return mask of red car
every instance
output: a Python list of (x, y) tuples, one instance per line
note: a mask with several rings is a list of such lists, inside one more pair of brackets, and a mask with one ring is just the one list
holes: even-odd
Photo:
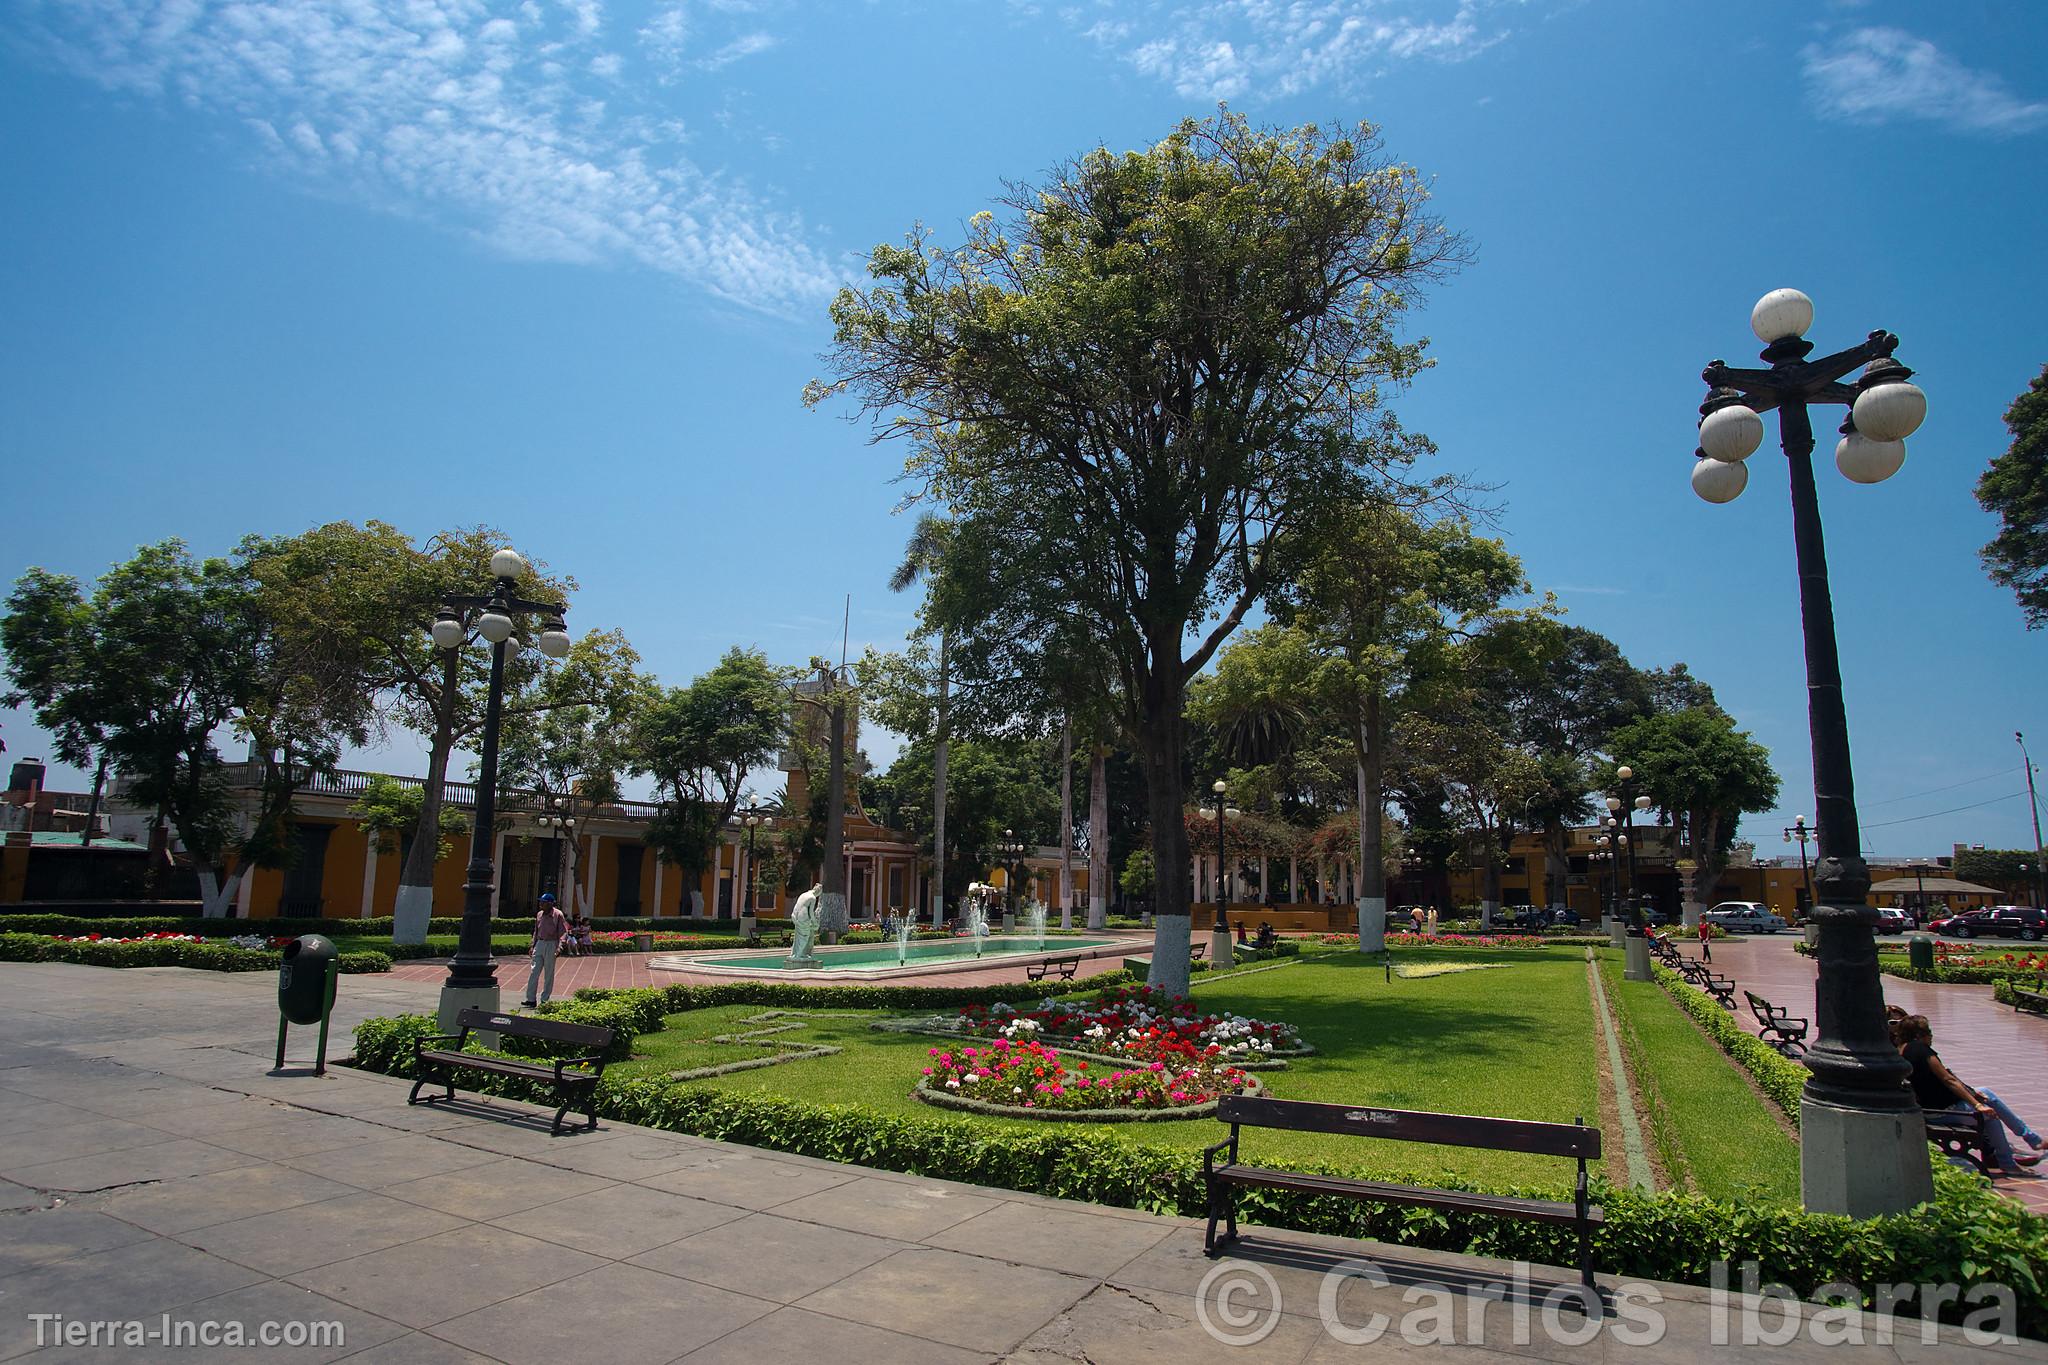
[(1937, 936), (1967, 939), (1978, 937), (2016, 938), (2026, 941), (2036, 941), (2048, 936), (2048, 911), (2026, 906), (2004, 905), (1972, 910), (1931, 922), (1926, 928)]

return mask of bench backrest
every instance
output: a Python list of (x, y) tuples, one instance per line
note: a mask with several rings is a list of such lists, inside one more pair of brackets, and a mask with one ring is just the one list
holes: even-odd
[(1217, 1119), (1234, 1125), (1322, 1133), (1592, 1159), (1601, 1156), (1601, 1131), (1581, 1124), (1564, 1124), (1252, 1097), (1223, 1096), (1219, 1103)]
[(1763, 999), (1751, 991), (1745, 989), (1743, 993), (1754, 1013), (1760, 1017), (1767, 1017), (1779, 1012), (1777, 1008), (1768, 1001)]
[(601, 1050), (609, 1046), (615, 1031), (610, 1028), (472, 1008), (460, 1011), (457, 1022), (461, 1031), (487, 1031), (506, 1036), (524, 1037)]

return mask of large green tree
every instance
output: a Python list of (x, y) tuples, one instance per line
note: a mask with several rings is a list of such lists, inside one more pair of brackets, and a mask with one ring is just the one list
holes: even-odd
[[(418, 545), (391, 525), (371, 520), (360, 526), (340, 521), (315, 528), (274, 547), (268, 582), (279, 595), (291, 594), (289, 617), (323, 627), (342, 646), (368, 660), (366, 682), (390, 718), (427, 741), (427, 758), (419, 822), (401, 873), (392, 929), (395, 942), (423, 943), (433, 910), (434, 869), (443, 845), (441, 812), (447, 771), (452, 754), (477, 740), (482, 729), (491, 653), (471, 622), (465, 641), (456, 650), (437, 650), (426, 632), (447, 594), (481, 594), (491, 589), (490, 557), (508, 542), (501, 532), (482, 526), (445, 531)], [(505, 658), (505, 713), (508, 719), (549, 703), (532, 696), (543, 671), (538, 651), (524, 646), (540, 623), (522, 621)], [(531, 566), (518, 584), (521, 597), (562, 603), (574, 585)]]
[(1618, 786), (1613, 769), (1622, 761), (1635, 769), (1635, 782), (1661, 809), (1682, 821), (1686, 844), (1696, 865), (1696, 885), (1701, 895), (1710, 895), (1724, 870), (1741, 815), (1772, 809), (1781, 783), (1770, 762), (1769, 751), (1718, 708), (1697, 707), (1654, 713), (1615, 730), (1609, 745), (1616, 761), (1602, 765), (1595, 775), (1599, 788), (1611, 790)]
[[(29, 703), (68, 759), (93, 750), (126, 777), (128, 799), (166, 821), (195, 868), (206, 916), (225, 916), (251, 866), (283, 866), (292, 856), (288, 833), (293, 794), (311, 772), (331, 767), (342, 745), (364, 741), (369, 709), (360, 686), (359, 661), (345, 643), (319, 639), (280, 619), (263, 580), (270, 542), (247, 541), (234, 557), (195, 558), (180, 541), (146, 546), (100, 579), (89, 599), (74, 579), (33, 569), (16, 584), (0, 634), (7, 651), (11, 700)], [(259, 759), (253, 812), (235, 793), (215, 740), (230, 726), (251, 740)]]
[(1374, 953), (1384, 946), (1386, 887), (1383, 832), (1387, 793), (1386, 761), (1393, 729), (1412, 701), (1469, 664), (1459, 645), (1504, 616), (1506, 601), (1527, 589), (1520, 562), (1500, 541), (1477, 535), (1469, 522), (1455, 516), (1425, 521), (1409, 509), (1365, 502), (1345, 509), (1315, 542), (1281, 603), (1282, 615), (1305, 632), (1329, 665), (1318, 690), (1343, 723), (1349, 742), (1358, 830), (1358, 908), (1360, 950)]
[(1034, 636), (1076, 621), (1112, 664), (1125, 726), (1145, 767), (1161, 914), (1152, 981), (1178, 995), (1188, 987), (1190, 864), (1181, 814), (1181, 728), (1185, 689), (1333, 511), (1371, 494), (1378, 477), (1415, 453), (1381, 397), (1424, 367), (1423, 345), (1398, 338), (1399, 320), (1422, 288), (1459, 262), (1462, 244), (1426, 212), (1427, 191), (1418, 172), (1384, 158), (1374, 129), (1261, 131), (1228, 112), (1182, 125), (1152, 148), (1121, 154), (1100, 148), (1007, 198), (1008, 221), (977, 213), (958, 247), (943, 247), (923, 231), (870, 255), (871, 286), (836, 298), (830, 376), (806, 390), (811, 403), (845, 392), (873, 419), (878, 435), (909, 440), (908, 474), (919, 492), (960, 518), (999, 522), (1040, 551), (1016, 601)]
[(576, 641), (560, 662), (537, 678), (531, 690), (531, 703), (507, 716), (501, 728), (498, 775), (502, 810), (517, 802), (557, 820), (570, 822), (570, 836), (561, 841), (562, 864), (557, 871), (564, 909), (595, 915), (584, 889), (589, 880), (580, 864), (583, 836), (597, 810), (620, 800), (624, 779), (642, 767), (633, 739), (636, 726), (657, 695), (653, 680), (638, 670), (639, 656), (618, 630), (591, 630)]
[(749, 772), (772, 762), (789, 734), (788, 672), (771, 664), (762, 652), (735, 647), (687, 687), (667, 689), (643, 709), (632, 733), (636, 768), (649, 774), (654, 783), (659, 811), (646, 836), (660, 858), (682, 869), (686, 884), (695, 881), (708, 866), (719, 837), (741, 801)]
[(2013, 402), (2003, 418), (2013, 438), (2006, 452), (1992, 460), (1976, 486), (1978, 503), (2001, 518), (2001, 530), (1980, 552), (1992, 580), (2015, 592), (2029, 630), (2048, 624), (2048, 365)]

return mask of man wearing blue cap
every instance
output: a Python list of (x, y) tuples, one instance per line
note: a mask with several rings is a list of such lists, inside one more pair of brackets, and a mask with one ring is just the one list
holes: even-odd
[(558, 948), (567, 930), (567, 923), (556, 903), (556, 896), (551, 892), (540, 895), (531, 945), (531, 963), (528, 982), (522, 1004), (528, 1008), (547, 1001), (552, 997)]

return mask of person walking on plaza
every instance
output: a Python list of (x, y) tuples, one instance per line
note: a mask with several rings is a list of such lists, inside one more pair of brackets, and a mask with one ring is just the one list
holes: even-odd
[(561, 942), (568, 931), (567, 921), (558, 907), (553, 892), (541, 895), (535, 921), (531, 946), (531, 963), (523, 1006), (530, 1007), (550, 1001), (554, 986), (557, 956)]
[(1697, 934), (1699, 942), (1701, 961), (1711, 963), (1711, 947), (1712, 927), (1709, 922), (1702, 918), (1697, 923)]

